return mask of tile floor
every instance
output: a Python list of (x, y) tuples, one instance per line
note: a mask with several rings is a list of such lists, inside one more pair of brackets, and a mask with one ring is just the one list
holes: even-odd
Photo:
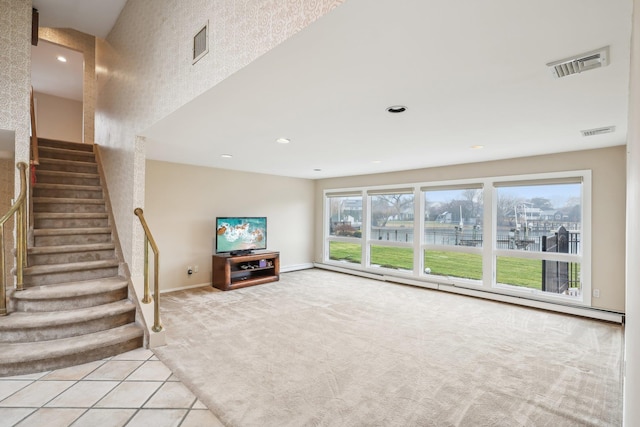
[(114, 357), (73, 367), (35, 374), (0, 378), (0, 427), (16, 426), (25, 427), (85, 427), (147, 426), (158, 427), (170, 426), (181, 427), (217, 427), (223, 425), (171, 372), (150, 350), (140, 348)]

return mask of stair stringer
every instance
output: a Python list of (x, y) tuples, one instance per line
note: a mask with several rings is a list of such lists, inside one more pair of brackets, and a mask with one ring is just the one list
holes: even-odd
[[(115, 222), (105, 173), (103, 167), (101, 152), (102, 147), (98, 144), (93, 143), (93, 149), (104, 194), (104, 198), (109, 219), (113, 233), (113, 240), (115, 244), (115, 251), (116, 255), (120, 261), (119, 274), (128, 279), (128, 287), (130, 299), (136, 306), (136, 322), (143, 327), (144, 333), (144, 347), (149, 348), (154, 348), (166, 345), (166, 337), (164, 328), (158, 332), (154, 332), (151, 327), (154, 321), (154, 310), (153, 303), (145, 304), (142, 301), (144, 294), (144, 277), (132, 276), (128, 264), (125, 262)], [(131, 215), (133, 215), (133, 208), (131, 208)]]

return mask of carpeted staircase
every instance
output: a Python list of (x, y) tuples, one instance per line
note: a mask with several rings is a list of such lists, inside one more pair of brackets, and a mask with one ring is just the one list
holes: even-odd
[(28, 266), (24, 272), (24, 290), (11, 294), (11, 314), (0, 319), (0, 376), (37, 372), (84, 363), (115, 355), (143, 345), (143, 330), (136, 322), (136, 307), (128, 298), (128, 279), (119, 275), (120, 260), (117, 255), (109, 214), (92, 145), (39, 139), (40, 163), (37, 169), (37, 181), (33, 186), (32, 208), (33, 226), (32, 244), (28, 250)]

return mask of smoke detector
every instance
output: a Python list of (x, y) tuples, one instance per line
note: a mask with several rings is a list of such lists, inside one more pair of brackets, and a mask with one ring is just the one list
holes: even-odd
[(609, 46), (608, 46), (579, 55), (546, 64), (551, 70), (553, 74), (556, 78), (559, 78), (606, 66), (609, 64)]
[(600, 135), (602, 134), (611, 133), (615, 131), (615, 126), (606, 126), (608, 127), (603, 127), (599, 128), (584, 130), (581, 131), (583, 137)]

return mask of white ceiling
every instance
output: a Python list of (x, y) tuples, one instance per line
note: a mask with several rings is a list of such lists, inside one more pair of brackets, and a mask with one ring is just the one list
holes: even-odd
[[(48, 42), (40, 40), (37, 46), (32, 46), (32, 50), (31, 65), (32, 69), (31, 74), (34, 91), (65, 98), (82, 101), (84, 59), (82, 53)], [(68, 62), (60, 62), (57, 56), (63, 56)]]
[[(327, 15), (145, 131), (148, 158), (183, 163), (304, 178), (321, 178), (402, 170), (621, 145), (626, 142), (632, 0), (541, 0), (528, 2), (508, 0), (349, 0)], [(555, 80), (546, 63), (609, 45), (610, 66)], [(615, 133), (584, 138), (580, 130), (615, 125)], [(384, 108), (398, 103), (409, 107), (404, 114), (390, 115)], [(281, 136), (292, 140), (284, 146), (274, 141)], [(471, 149), (472, 145), (484, 145), (483, 149)], [(233, 158), (220, 158), (221, 154), (232, 154)]]
[(111, 30), (117, 19), (127, 0), (32, 0), (33, 8), (37, 9), (39, 13), (39, 26), (43, 27), (62, 28), (70, 28), (99, 37), (105, 38)]

